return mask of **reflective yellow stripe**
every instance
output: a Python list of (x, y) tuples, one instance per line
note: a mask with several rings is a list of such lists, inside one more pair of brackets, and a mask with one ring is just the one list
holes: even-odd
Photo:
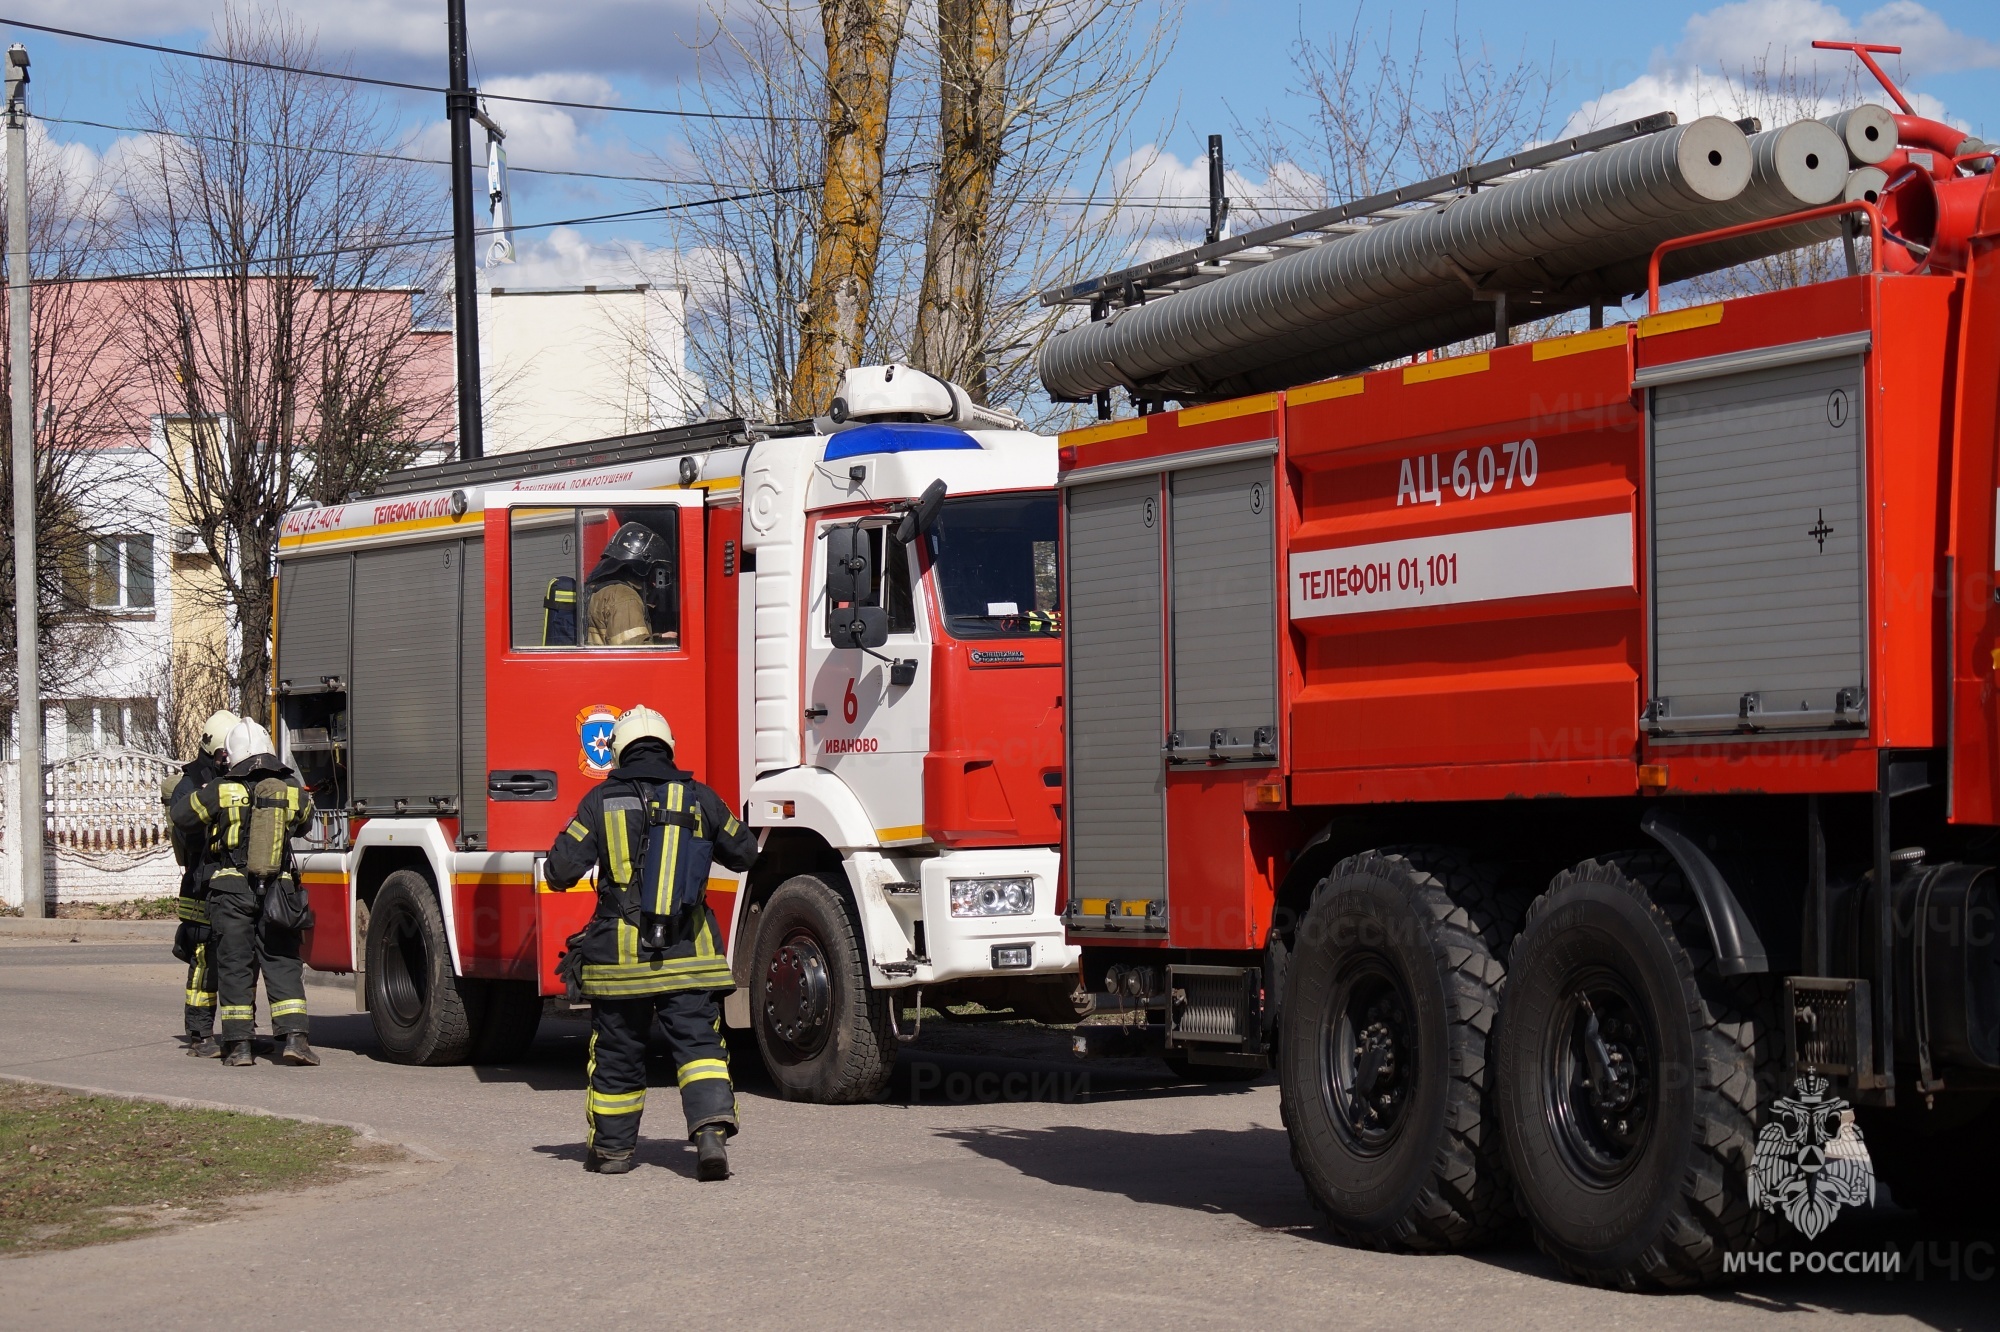
[(647, 1092), (643, 1089), (631, 1093), (615, 1094), (605, 1094), (592, 1089), (587, 1094), (587, 1113), (617, 1116), (642, 1112)]
[(185, 991), (185, 1004), (189, 1007), (211, 1009), (215, 1006), (215, 992), (190, 989)]
[(205, 823), (211, 819), (212, 815), (200, 798), (198, 792), (190, 794), (190, 805), (198, 817)]
[(719, 1079), (728, 1081), (729, 1071), (726, 1062), (718, 1059), (705, 1058), (691, 1061), (681, 1066), (678, 1072), (678, 1085), (683, 1088), (695, 1081)]
[(573, 820), (565, 831), (571, 837), (579, 842), (587, 840), (589, 836), (589, 828), (579, 820)]
[[(636, 928), (621, 918), (617, 923), (615, 929), (619, 964), (638, 965), (637, 947), (638, 935)], [(587, 964), (586, 973), (591, 968)]]
[(220, 1010), (220, 1015), (223, 1021), (240, 1020), (250, 1021), (254, 1019), (254, 1005), (223, 1005)]
[(723, 829), (724, 834), (733, 837), (741, 831), (741, 826), (734, 817), (730, 816), (726, 819)]
[(183, 921), (205, 925), (209, 923), (205, 902), (186, 897), (179, 897), (176, 906), (178, 918)]
[(605, 855), (608, 861), (613, 883), (621, 887), (630, 884), (634, 879), (626, 820), (620, 812), (608, 810), (603, 820), (605, 837)]
[[(596, 1061), (597, 1033), (593, 1028), (587, 1050), (587, 1067), (586, 1072), (587, 1084), (594, 1080)], [(594, 1147), (595, 1139), (595, 1117), (590, 1113), (588, 1093), (586, 1103), (586, 1147)]]
[(623, 645), (628, 643), (646, 640), (650, 635), (650, 630), (646, 627), (640, 626), (627, 629), (616, 634), (610, 641), (610, 645)]
[(307, 1010), (306, 1000), (301, 999), (280, 1001), (270, 1004), (270, 1014), (273, 1018), (298, 1014), (304, 1014)]

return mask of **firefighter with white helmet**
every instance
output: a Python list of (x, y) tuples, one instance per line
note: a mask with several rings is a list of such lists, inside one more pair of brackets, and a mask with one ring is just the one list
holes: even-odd
[[(207, 837), (175, 826), (171, 840), (173, 853), (182, 870), (177, 907), (179, 922), (173, 945), (173, 955), (188, 966), (184, 995), (184, 1022), (190, 1057), (216, 1057), (222, 1050), (214, 1035), (216, 996), (215, 952), (206, 899), (213, 863), (208, 857)], [(175, 801), (200, 789), (223, 773), (227, 736), (241, 719), (233, 712), (219, 709), (204, 722), (195, 758), (162, 783), (162, 801), (170, 812)]]
[(300, 955), (300, 931), (313, 923), (303, 892), (291, 871), (290, 838), (311, 823), (312, 799), (289, 768), (278, 758), (267, 730), (254, 720), (241, 720), (230, 730), (226, 743), (226, 771), (174, 801), (172, 815), (177, 828), (205, 836), (212, 868), (207, 899), (217, 948), (223, 1064), (235, 1067), (253, 1064), (256, 977), (263, 975), (273, 1033), (282, 1040), (281, 1059), (296, 1066), (320, 1063), (307, 1039), (308, 1021)]
[(620, 715), (610, 740), (617, 767), (586, 796), (548, 854), (547, 875), (552, 888), (567, 889), (596, 867), (597, 908), (588, 926), (570, 939), (558, 968), (572, 992), (592, 1002), (586, 1169), (602, 1174), (631, 1171), (646, 1094), (645, 1052), (653, 1019), (658, 1015), (674, 1059), (688, 1135), (697, 1147), (699, 1179), (720, 1180), (729, 1176), (725, 1142), (737, 1129), (734, 1097), (720, 1025), (719, 998), (735, 988), (714, 915), (704, 898), (711, 863), (746, 872), (757, 854), (756, 841), (716, 793), (675, 764), (673, 731), (662, 714), (640, 705)]

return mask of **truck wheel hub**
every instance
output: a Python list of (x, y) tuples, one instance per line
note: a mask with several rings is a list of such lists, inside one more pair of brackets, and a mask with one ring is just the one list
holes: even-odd
[(769, 1032), (803, 1052), (824, 1042), (831, 1005), (831, 982), (823, 950), (810, 935), (798, 934), (787, 939), (775, 952), (767, 972), (765, 1016)]

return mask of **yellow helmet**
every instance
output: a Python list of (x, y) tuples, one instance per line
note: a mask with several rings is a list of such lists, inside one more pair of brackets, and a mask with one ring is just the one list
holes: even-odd
[(624, 749), (631, 743), (642, 738), (653, 738), (661, 741), (671, 750), (675, 743), (670, 725), (662, 714), (644, 705), (637, 705), (623, 712), (614, 725), (611, 736), (611, 746), (615, 758), (622, 763)]
[(203, 753), (220, 756), (225, 752), (228, 737), (242, 719), (236, 714), (226, 709), (216, 711), (204, 723), (200, 740), (200, 748)]

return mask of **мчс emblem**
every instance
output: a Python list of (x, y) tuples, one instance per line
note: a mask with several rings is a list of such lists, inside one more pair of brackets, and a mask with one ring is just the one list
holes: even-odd
[(614, 756), (611, 746), (611, 732), (622, 710), (609, 705), (593, 704), (585, 707), (576, 715), (579, 743), (579, 769), (587, 775), (600, 778), (614, 766)]
[(1781, 1214), (1810, 1241), (1826, 1229), (1843, 1207), (1867, 1205), (1873, 1201), (1874, 1175), (1867, 1149), (1849, 1102), (1829, 1094), (1829, 1079), (1809, 1070), (1797, 1077), (1792, 1095), (1776, 1099), (1771, 1106), (1771, 1116), (1760, 1130), (1750, 1180), (1753, 1201), (1766, 1211)]

